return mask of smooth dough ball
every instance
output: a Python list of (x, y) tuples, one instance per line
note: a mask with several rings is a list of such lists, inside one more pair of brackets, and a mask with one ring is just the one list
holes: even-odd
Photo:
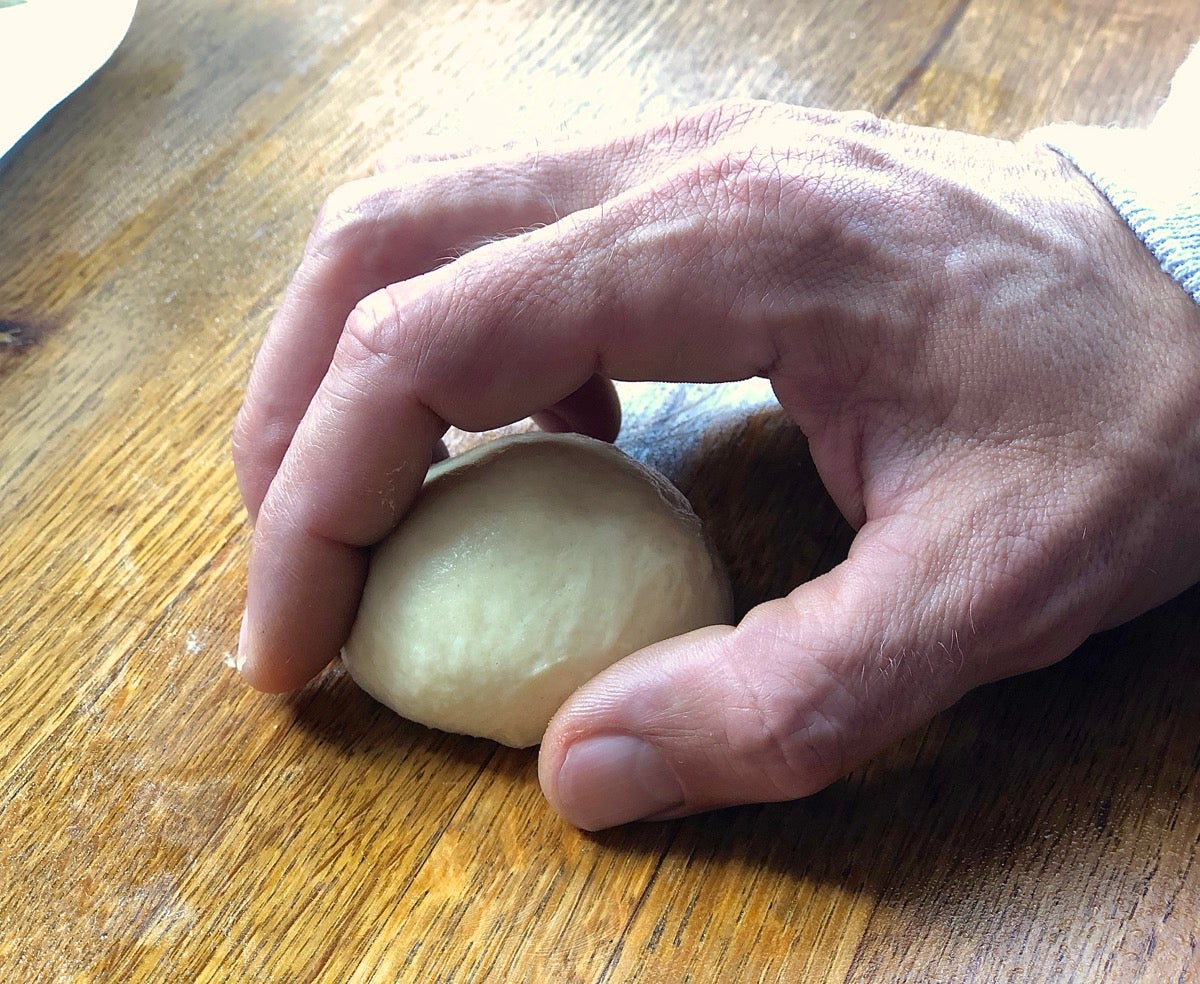
[(731, 620), (732, 606), (728, 580), (702, 534), (699, 521), (682, 495), (667, 481), (608, 444), (576, 435), (527, 434), (499, 439), (432, 468), (420, 495), (401, 525), (374, 553), (359, 613), (342, 658), (360, 687), (406, 718), (443, 730), (485, 737), (519, 748), (539, 743), (552, 714), (576, 688), (614, 662), (647, 645), (693, 629)]

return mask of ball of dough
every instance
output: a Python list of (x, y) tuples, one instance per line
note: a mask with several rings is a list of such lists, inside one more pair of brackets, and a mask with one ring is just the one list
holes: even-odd
[(664, 479), (606, 443), (575, 435), (526, 434), (500, 439), (434, 466), (409, 514), (373, 556), (358, 617), (342, 655), (349, 672), (363, 689), (403, 716), (437, 729), (489, 738), (518, 748), (538, 744), (553, 713), (573, 690), (614, 662), (651, 643), (706, 625), (729, 621), (733, 612), (728, 581), (685, 498)]

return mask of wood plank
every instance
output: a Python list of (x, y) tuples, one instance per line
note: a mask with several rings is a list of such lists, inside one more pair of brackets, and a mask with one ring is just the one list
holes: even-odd
[[(335, 668), (300, 694), (274, 699), (249, 692), (231, 670), (249, 544), (228, 456), (229, 430), (252, 357), (323, 197), (389, 145), (498, 143), (614, 127), (721, 95), (794, 100), (1009, 136), (1056, 117), (1136, 123), (1148, 119), (1200, 23), (1200, 9), (1185, 0), (1062, 0), (1038, 6), (1010, 0), (597, 4), (361, 0), (245, 3), (142, 0), (130, 37), (109, 66), (41, 125), (0, 170), (0, 633), (0, 970), (6, 980), (990, 980), (1182, 980), (1199, 975), (1197, 592), (1086, 646), (1064, 666), (981, 690), (854, 775), (806, 801), (584, 836), (556, 820), (539, 797), (533, 755), (428, 732), (381, 710)], [(724, 391), (698, 444), (671, 444), (648, 407), (624, 438), (664, 457), (732, 558), (742, 609), (837, 561), (848, 534), (820, 490), (798, 435), (776, 415), (720, 416), (737, 403)], [(675, 396), (625, 390), (630, 403)]]

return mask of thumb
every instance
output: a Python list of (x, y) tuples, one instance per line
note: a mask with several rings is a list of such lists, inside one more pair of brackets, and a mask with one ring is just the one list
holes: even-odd
[[(997, 557), (996, 549), (970, 550), (942, 523), (939, 535), (922, 523), (893, 518), (864, 525), (845, 563), (782, 598), (755, 607), (737, 627), (715, 626), (646, 648), (617, 663), (575, 693), (552, 720), (543, 740), (538, 767), (542, 788), (551, 805), (574, 825), (591, 831), (641, 819), (665, 819), (734, 804), (787, 800), (815, 793), (928, 719), (979, 683), (1065, 655), (1077, 640), (1044, 629), (1053, 619), (1022, 611), (1044, 586), (1014, 578), (1014, 557), (1004, 555), (1002, 577), (987, 576)], [(984, 632), (983, 621), (1005, 624), (1005, 633)]]

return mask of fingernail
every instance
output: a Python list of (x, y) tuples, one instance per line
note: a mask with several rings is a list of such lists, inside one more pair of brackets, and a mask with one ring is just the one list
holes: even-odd
[(605, 736), (581, 740), (569, 748), (558, 777), (557, 798), (565, 816), (570, 822), (585, 830), (598, 830), (650, 817), (681, 805), (684, 799), (681, 786), (675, 774), (658, 750), (651, 744), (630, 736)]
[(242, 617), (239, 635), (237, 650), (235, 657), (235, 669), (241, 674), (248, 659), (249, 650), (248, 641), (248, 632), (247, 617), (248, 613), (244, 612)]

